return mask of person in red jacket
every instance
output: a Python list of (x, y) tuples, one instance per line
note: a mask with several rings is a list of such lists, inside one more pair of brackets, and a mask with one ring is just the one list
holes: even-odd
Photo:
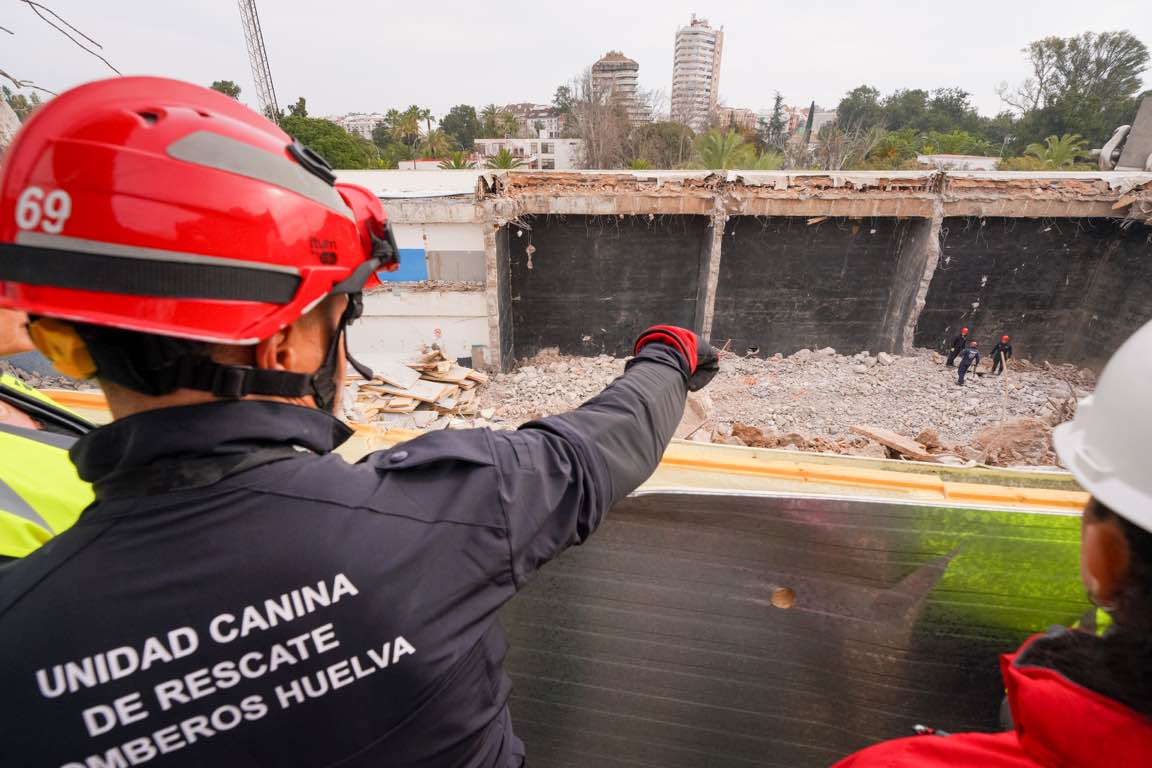
[(1092, 496), (1082, 516), (1081, 574), (1091, 601), (1111, 614), (1113, 625), (1103, 636), (1061, 628), (1030, 638), (1019, 650), (1002, 658), (1001, 667), (1015, 730), (1007, 732), (923, 735), (876, 744), (837, 763), (835, 768), (977, 768), (1111, 768), (1152, 766), (1152, 472), (1148, 471), (1147, 449), (1140, 441), (1152, 428), (1152, 321), (1127, 340), (1106, 366), (1094, 394), (1082, 401), (1073, 420), (1058, 427), (1053, 438), (1060, 460)]

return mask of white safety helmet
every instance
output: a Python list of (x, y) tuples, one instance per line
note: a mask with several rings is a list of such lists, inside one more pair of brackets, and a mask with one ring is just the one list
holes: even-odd
[(1148, 322), (1124, 342), (1109, 361), (1099, 379), (1095, 392), (1082, 400), (1072, 421), (1059, 425), (1054, 432), (1054, 445), (1060, 460), (1071, 472), (1082, 487), (1110, 509), (1141, 528), (1152, 532), (1152, 456), (1146, 440), (1152, 432), (1152, 322)]

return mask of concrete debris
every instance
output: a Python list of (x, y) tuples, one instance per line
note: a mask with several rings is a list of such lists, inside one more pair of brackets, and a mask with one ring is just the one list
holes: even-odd
[(712, 429), (703, 429), (709, 424), (713, 408), (711, 400), (705, 392), (693, 392), (688, 394), (684, 414), (680, 423), (673, 436), (680, 439), (694, 439), (698, 435), (703, 434), (711, 440)]
[(895, 362), (897, 358), (889, 354), (884, 352), (879, 352), (876, 357), (877, 362), (883, 365), (891, 365)]
[(481, 409), (478, 403), (478, 387), (489, 382), (488, 374), (461, 366), (446, 357), (437, 346), (426, 347), (421, 355), (413, 360), (379, 359), (364, 357), (375, 376), (367, 382), (353, 371), (349, 371), (343, 401), (344, 415), (349, 421), (374, 424), (388, 428), (415, 429), (468, 428), (494, 417), (496, 409), (488, 408)]
[(942, 448), (939, 434), (937, 430), (933, 428), (926, 428), (916, 435), (915, 441), (930, 450)]
[[(944, 367), (943, 359), (930, 350), (915, 350), (906, 356), (885, 355), (891, 360), (885, 365), (880, 354), (825, 355), (806, 349), (787, 357), (756, 358), (727, 355), (720, 361), (720, 373), (705, 391), (710, 401), (703, 419), (690, 405), (680, 431), (709, 436), (714, 442), (880, 457), (898, 454), (874, 439), (852, 432), (854, 425), (881, 428), (918, 445), (929, 460), (956, 463), (982, 460), (994, 464), (1030, 462), (1051, 465), (1056, 461), (1051, 453), (1006, 450), (999, 446), (990, 451), (973, 443), (981, 430), (1021, 419), (1033, 419), (1050, 427), (1070, 417), (1077, 398), (1095, 388), (1094, 373), (1071, 365), (1040, 367), (1024, 361), (1013, 361), (1005, 378), (970, 374), (963, 389), (956, 386), (956, 370)], [(494, 409), (493, 421), (508, 426), (571, 409), (593, 396), (623, 371), (624, 360), (608, 357), (565, 357), (550, 349), (510, 373), (495, 376), (479, 395), (480, 407)]]
[(916, 441), (898, 434), (890, 430), (873, 426), (853, 426), (852, 431), (867, 437), (888, 448), (900, 456), (913, 460), (930, 462), (934, 461), (934, 457), (925, 446)]
[(83, 391), (99, 391), (93, 382), (82, 381), (59, 375), (41, 374), (22, 368), (18, 368), (5, 361), (0, 359), (0, 373), (11, 375), (38, 389), (53, 389)]
[(482, 292), (485, 288), (484, 282), (461, 281), (423, 280), (418, 281), (384, 284), (370, 288), (365, 292), (369, 295), (384, 292), (392, 292), (395, 287), (398, 291), (401, 287), (404, 292), (415, 293), (446, 292)]
[(973, 441), (974, 447), (984, 454), (981, 462), (1005, 466), (1021, 465), (1032, 466), (1055, 463), (1051, 435), (1051, 424), (1036, 418), (1024, 418), (1008, 422), (982, 430)]

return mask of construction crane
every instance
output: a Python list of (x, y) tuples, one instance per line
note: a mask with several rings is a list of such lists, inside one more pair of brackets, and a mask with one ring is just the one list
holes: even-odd
[(257, 10), (255, 0), (238, 0), (251, 69), (261, 110), (267, 117), (278, 122), (280, 114)]

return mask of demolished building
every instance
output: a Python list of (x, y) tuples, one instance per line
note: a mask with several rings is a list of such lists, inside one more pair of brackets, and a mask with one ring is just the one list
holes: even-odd
[[(366, 185), (383, 198), (409, 262), (401, 271), (433, 283), (406, 283), (369, 300), (368, 313), (402, 318), (406, 302), (434, 329), (452, 328), (453, 355), (475, 354), (497, 370), (549, 348), (576, 355), (626, 354), (632, 338), (653, 319), (682, 324), (739, 354), (788, 354), (802, 348), (904, 353), (915, 347), (934, 347), (964, 324), (989, 339), (1008, 332), (1029, 357), (1098, 368), (1124, 337), (1152, 315), (1152, 174), (1111, 172), (1035, 173), (915, 171), (881, 172), (511, 172), (494, 175), (448, 171), (420, 181), (424, 189), (403, 189), (412, 182), (389, 172), (345, 172), (341, 178)], [(370, 343), (381, 344), (369, 321), (358, 333)]]

